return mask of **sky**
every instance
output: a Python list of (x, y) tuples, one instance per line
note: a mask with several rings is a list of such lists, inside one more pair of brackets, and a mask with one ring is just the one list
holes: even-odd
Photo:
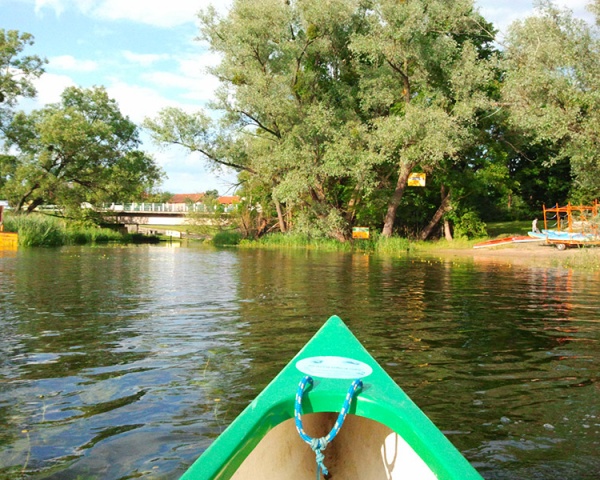
[[(47, 59), (46, 72), (36, 83), (38, 96), (21, 104), (22, 109), (30, 110), (57, 101), (64, 88), (73, 85), (86, 88), (101, 84), (117, 102), (122, 112), (139, 125), (145, 117), (154, 117), (163, 107), (176, 106), (191, 112), (206, 107), (219, 83), (206, 72), (207, 67), (218, 63), (218, 57), (209, 51), (207, 45), (197, 40), (198, 32), (197, 12), (212, 3), (218, 11), (225, 13), (232, 0), (0, 0), (0, 28), (31, 33), (35, 38), (35, 44), (25, 50), (25, 54), (36, 54)], [(233, 194), (236, 175), (231, 171), (212, 172), (199, 154), (190, 154), (181, 148), (171, 147), (160, 149), (152, 143), (147, 133), (142, 133), (143, 149), (152, 154), (168, 176), (159, 189), (174, 193), (197, 193), (215, 189), (222, 195)], [(532, 0), (475, 0), (476, 4), (483, 16), (494, 24), (502, 34), (511, 22), (532, 14)], [(556, 4), (570, 8), (578, 16), (586, 18), (586, 0), (555, 0)]]

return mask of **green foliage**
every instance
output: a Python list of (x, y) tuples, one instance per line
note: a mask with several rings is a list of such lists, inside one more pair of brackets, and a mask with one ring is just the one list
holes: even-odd
[(474, 238), (487, 236), (486, 225), (480, 218), (477, 212), (473, 211), (467, 211), (460, 214), (453, 212), (452, 215), (454, 222), (454, 236), (457, 238), (467, 238), (469, 239)]
[(318, 237), (311, 236), (299, 233), (288, 233), (284, 234), (278, 233), (272, 233), (254, 240), (242, 240), (239, 247), (248, 248), (294, 248), (311, 249), (329, 251), (351, 251), (352, 246), (349, 242), (343, 243), (330, 238)]
[(405, 254), (410, 251), (413, 247), (410, 241), (404, 238), (394, 237), (385, 237), (383, 236), (378, 239), (374, 245), (376, 252), (382, 254)]
[(557, 9), (551, 1), (539, 2), (537, 15), (516, 22), (511, 26), (506, 42), (505, 68), (507, 73), (503, 88), (504, 101), (510, 105), (511, 123), (525, 132), (534, 143), (546, 149), (550, 154), (544, 163), (545, 167), (565, 160), (569, 161), (574, 181), (572, 185), (579, 195), (588, 202), (600, 196), (600, 184), (597, 180), (600, 176), (600, 98), (597, 94), (597, 86), (600, 81), (600, 36), (598, 30), (582, 20), (575, 19), (570, 11)]
[(414, 245), (409, 240), (397, 237), (388, 238), (382, 237), (377, 234), (372, 235), (370, 239), (360, 240), (355, 240), (351, 242), (340, 242), (334, 239), (321, 237), (317, 238), (308, 235), (296, 233), (281, 234), (280, 233), (266, 235), (257, 240), (242, 240), (240, 244), (240, 248), (263, 248), (306, 249), (326, 251), (356, 252), (375, 253), (386, 255), (404, 255), (414, 250)]
[(11, 221), (7, 222), (9, 228), (19, 234), (19, 244), (24, 247), (47, 246), (60, 246), (66, 244), (66, 233), (64, 223), (54, 218), (44, 216), (26, 217), (22, 215), (10, 217)]
[(58, 218), (39, 214), (23, 215), (16, 215), (12, 214), (5, 217), (5, 231), (17, 232), (19, 236), (19, 244), (24, 247), (52, 247), (75, 244), (79, 245), (93, 243), (122, 242), (129, 241), (128, 237), (110, 229), (85, 226), (78, 224), (70, 223)]
[(162, 177), (161, 171), (152, 158), (137, 149), (140, 143), (137, 127), (120, 112), (115, 101), (109, 97), (103, 88), (83, 89), (69, 87), (61, 94), (61, 102), (27, 114), (23, 112), (16, 114), (5, 130), (5, 145), (11, 153), (3, 158), (0, 185), (3, 193), (17, 211), (25, 210), (30, 212), (41, 204), (52, 204), (60, 206), (68, 215), (77, 216), (81, 211), (81, 204), (85, 202), (93, 204), (100, 202), (121, 201), (140, 198), (144, 192), (151, 189)]
[(527, 221), (519, 221), (497, 222), (486, 223), (486, 229), (488, 234), (491, 238), (509, 236), (517, 234), (518, 235), (522, 235), (531, 230), (532, 224), (532, 220)]
[(152, 203), (168, 203), (173, 196), (173, 193), (166, 191), (162, 191), (153, 189), (145, 193), (139, 198), (135, 199), (135, 201), (143, 203), (143, 202)]
[[(229, 166), (238, 170), (244, 201), (237, 220), (245, 236), (259, 236), (278, 227), (311, 240), (348, 240), (352, 226), (364, 225), (388, 235), (394, 232), (413, 239), (422, 233), (435, 236), (440, 218), (452, 219), (457, 237), (470, 238), (486, 234), (484, 221), (503, 218), (530, 218), (540, 212), (541, 206), (576, 198), (585, 202), (600, 194), (598, 132), (600, 106), (595, 86), (599, 84), (598, 34), (546, 1), (540, 3), (541, 15), (517, 22), (512, 28), (503, 62), (494, 48), (494, 27), (477, 13), (472, 0), (376, 0), (367, 2), (351, 0), (284, 2), (277, 0), (237, 0), (222, 18), (211, 7), (200, 13), (201, 37), (223, 60), (212, 71), (222, 82), (213, 106), (221, 112), (217, 123), (205, 112), (189, 113), (169, 107), (144, 124), (160, 145), (175, 144), (202, 154), (213, 167)], [(411, 171), (423, 171), (429, 175), (425, 189), (406, 189), (406, 180)]]
[(220, 231), (216, 233), (212, 239), (212, 243), (216, 246), (233, 246), (237, 245), (241, 242), (242, 238), (242, 233), (235, 231)]
[(22, 55), (23, 49), (34, 44), (34, 37), (28, 33), (23, 33), (16, 30), (6, 30), (2, 28), (0, 32), (0, 126), (4, 114), (8, 113), (7, 107), (13, 107), (19, 97), (34, 97), (36, 92), (32, 82), (44, 73), (43, 66), (46, 61), (35, 55)]

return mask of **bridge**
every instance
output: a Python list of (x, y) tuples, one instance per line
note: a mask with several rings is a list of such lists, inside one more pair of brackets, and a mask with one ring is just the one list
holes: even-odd
[[(112, 222), (125, 226), (129, 232), (143, 232), (164, 233), (166, 227), (184, 225), (222, 225), (224, 221), (222, 216), (228, 217), (237, 207), (236, 205), (229, 205), (209, 206), (202, 204), (162, 203), (135, 203), (109, 204), (105, 203), (94, 209), (99, 212)], [(90, 205), (84, 206), (88, 208), (94, 208)]]

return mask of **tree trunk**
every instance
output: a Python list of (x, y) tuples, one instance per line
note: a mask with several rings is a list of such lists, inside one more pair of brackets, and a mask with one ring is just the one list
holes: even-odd
[(286, 226), (285, 221), (283, 216), (280, 202), (278, 200), (274, 200), (275, 205), (278, 219), (279, 227), (281, 232), (284, 233), (286, 232)]
[(384, 221), (384, 226), (382, 232), (382, 236), (387, 237), (391, 237), (393, 231), (397, 209), (402, 199), (407, 183), (408, 178), (414, 165), (413, 163), (406, 164), (402, 162), (400, 169), (399, 176), (395, 190), (388, 204), (388, 206)]
[(452, 242), (453, 240), (450, 223), (448, 219), (446, 217), (444, 220), (444, 233), (445, 237), (448, 242)]
[(428, 238), (432, 231), (442, 218), (445, 213), (451, 209), (450, 201), (451, 197), (450, 191), (446, 191), (446, 190), (443, 184), (441, 187), (441, 203), (431, 220), (425, 229), (421, 233), (421, 240), (425, 240)]
[(27, 193), (20, 198), (15, 208), (17, 212), (23, 211), (22, 210), (27, 200), (35, 191), (35, 190), (39, 188), (39, 183), (35, 183)]
[(27, 214), (28, 214), (34, 211), (36, 208), (44, 203), (44, 201), (43, 199), (38, 197), (29, 204), (27, 208)]

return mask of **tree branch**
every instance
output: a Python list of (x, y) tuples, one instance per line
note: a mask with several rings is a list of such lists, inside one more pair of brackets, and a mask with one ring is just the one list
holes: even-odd
[(281, 139), (281, 133), (266, 126), (256, 118), (248, 113), (240, 110), (237, 111), (237, 112), (251, 119), (255, 124), (257, 126), (269, 133), (270, 133), (275, 136), (279, 139)]

